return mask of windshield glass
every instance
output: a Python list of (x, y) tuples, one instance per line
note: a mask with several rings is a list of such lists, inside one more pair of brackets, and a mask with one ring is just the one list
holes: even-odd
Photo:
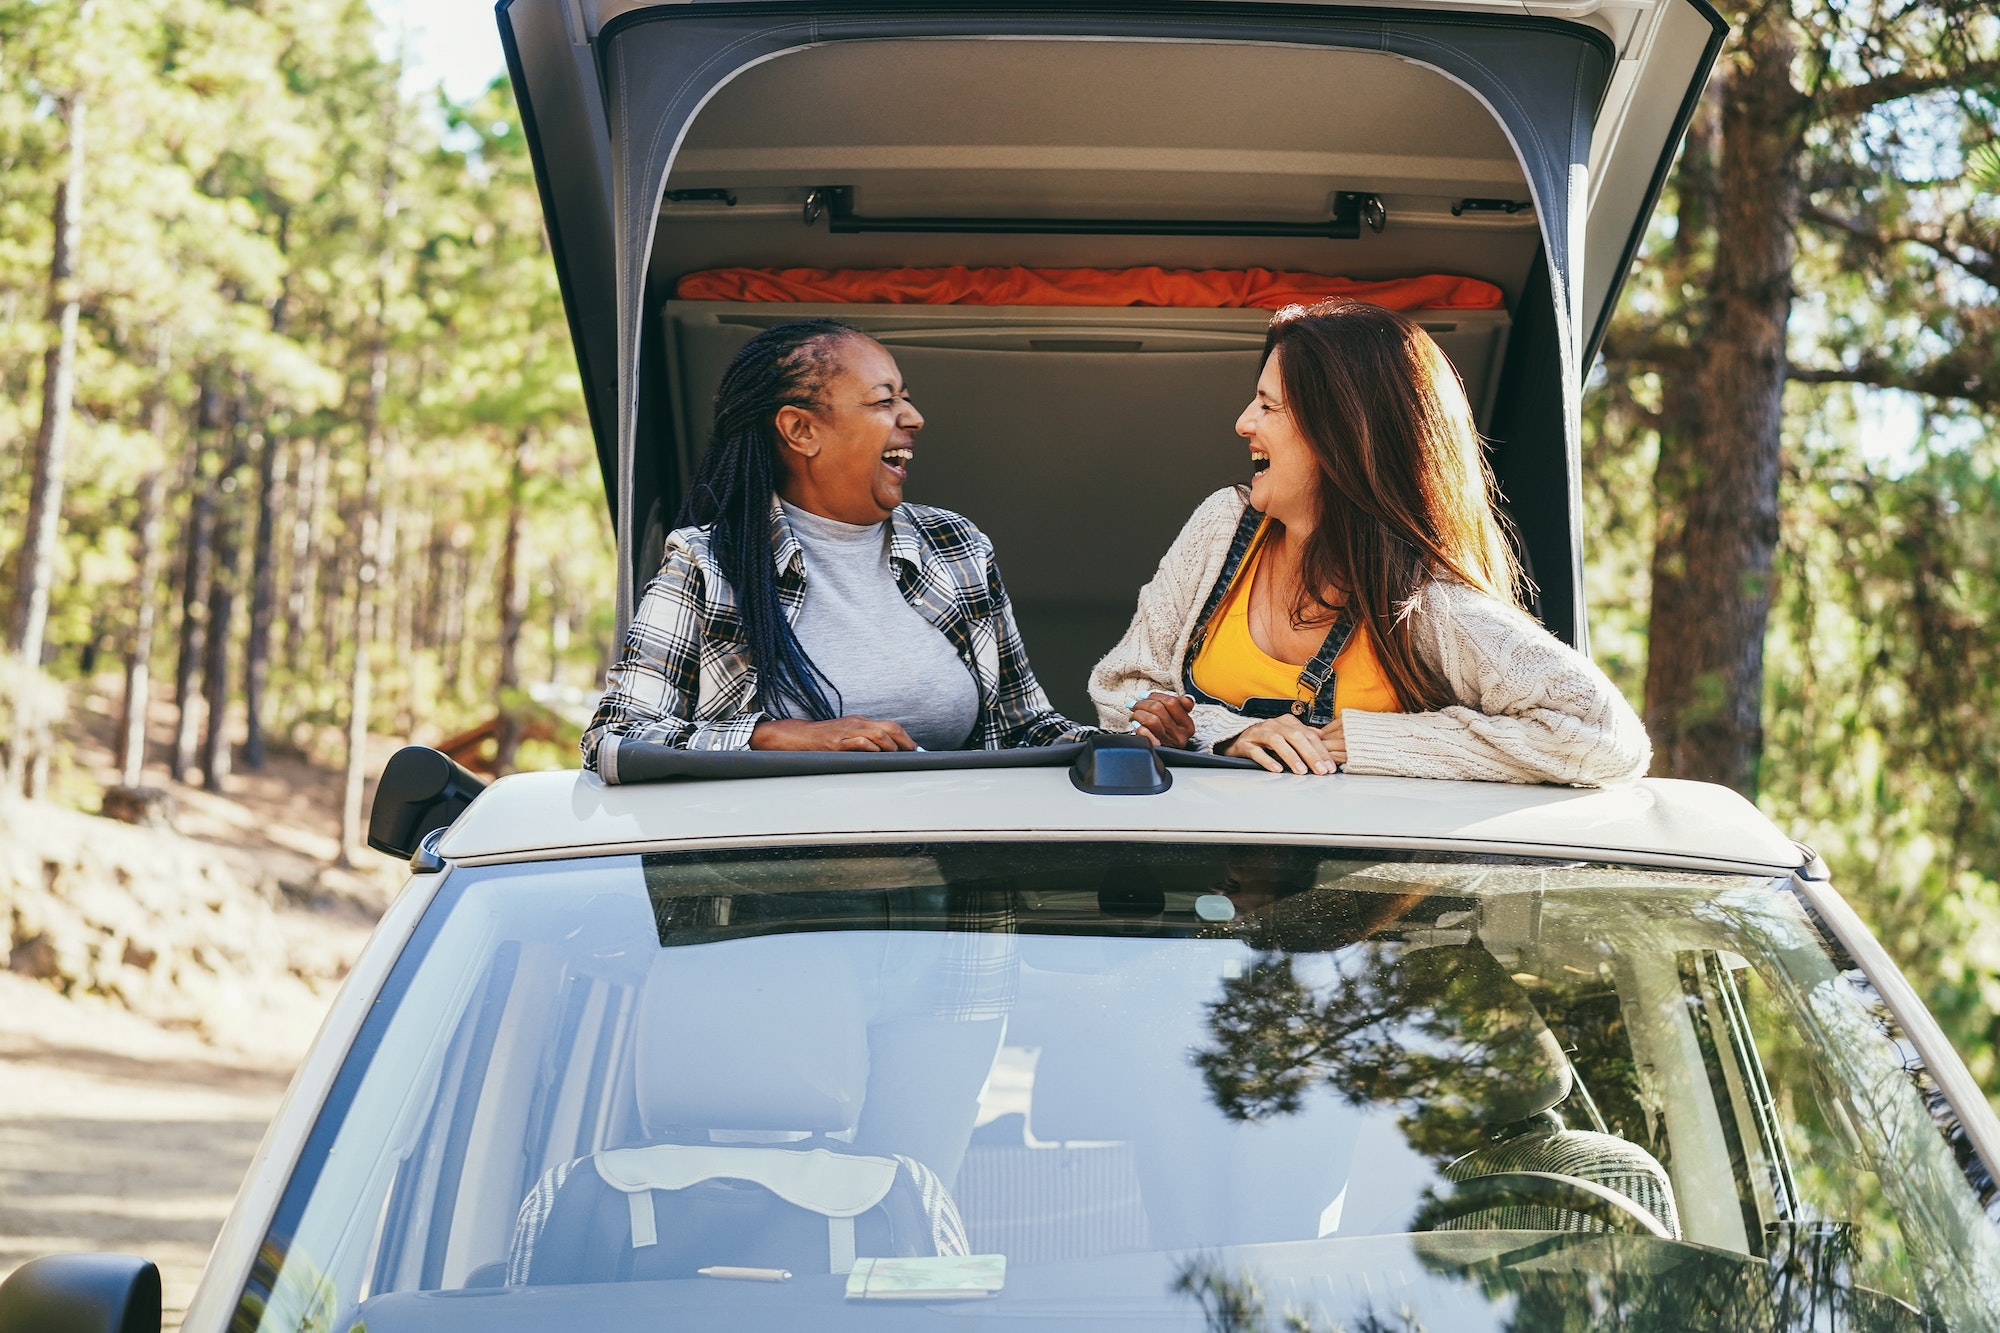
[(1827, 948), (1785, 880), (1605, 866), (1306, 848), (1033, 842), (615, 857), (450, 871), (362, 1030), (282, 1200), (232, 1326), (245, 1330), (868, 1327), (992, 1318), (1193, 1329), (1983, 1329), (2000, 1309), (2000, 1248), (1913, 1057), (1866, 988)]

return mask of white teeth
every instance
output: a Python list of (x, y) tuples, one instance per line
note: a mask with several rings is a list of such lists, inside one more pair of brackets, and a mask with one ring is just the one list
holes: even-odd
[(908, 462), (913, 456), (913, 450), (908, 448), (885, 450), (882, 455), (884, 461), (893, 461)]

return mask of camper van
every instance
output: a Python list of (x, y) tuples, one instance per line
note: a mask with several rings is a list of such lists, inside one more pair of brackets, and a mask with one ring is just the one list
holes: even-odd
[[(1247, 763), (1103, 735), (1027, 751), (824, 755), (619, 748), (616, 776), (548, 771), (481, 783), (430, 750), (402, 751), (380, 781), (370, 839), (412, 872), (345, 985), (258, 1153), (183, 1324), (197, 1333), (598, 1329), (1977, 1330), (2000, 1327), (1999, 1121), (1922, 1004), (1807, 849), (1728, 789), (1654, 778), (1606, 790), (1265, 772)], [(1025, 642), (1058, 708), (1090, 719), (1084, 683), (1187, 513), (1245, 466), (1230, 426), (1253, 389), (1269, 310), (1201, 295), (1303, 274), (1401, 304), (1447, 354), (1468, 389), (1547, 628), (1587, 652), (1578, 474), (1580, 385), (1726, 29), (1706, 0), (867, 0), (500, 0), (496, 10), (534, 158), (618, 544), (620, 625), (655, 568), (707, 437), (710, 398), (729, 357), (759, 330), (806, 314), (838, 316), (892, 350), (931, 421), (911, 497), (971, 516), (1000, 550)], [(0, 1287), (0, 1331), (158, 1328), (158, 1273), (139, 1256), (37, 1259)], [(1039, 302), (1003, 299), (1019, 270), (1065, 273)]]

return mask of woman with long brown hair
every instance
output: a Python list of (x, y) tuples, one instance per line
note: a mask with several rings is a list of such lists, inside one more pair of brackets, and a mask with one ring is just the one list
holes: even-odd
[(1195, 512), (1143, 591), (1130, 630), (1092, 674), (1091, 692), (1105, 726), (1138, 729), (1159, 742), (1248, 757), (1270, 770), (1599, 785), (1643, 774), (1651, 751), (1640, 719), (1600, 670), (1521, 610), (1522, 575), (1504, 531), (1472, 413), (1454, 369), (1428, 335), (1403, 315), (1353, 301), (1332, 301), (1280, 311), (1270, 324), (1256, 396), (1236, 425), (1251, 451), (1252, 483), (1219, 491)]

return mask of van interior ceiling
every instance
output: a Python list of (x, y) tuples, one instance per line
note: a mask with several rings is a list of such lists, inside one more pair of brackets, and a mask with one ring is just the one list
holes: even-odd
[(1370, 280), (1442, 272), (1499, 286), (1504, 309), (1415, 311), (1463, 377), (1539, 588), (1538, 614), (1566, 640), (1576, 636), (1571, 487), (1562, 440), (1564, 392), (1541, 235), (1525, 174), (1505, 132), (1478, 98), (1436, 71), (1389, 54), (1219, 43), (928, 39), (832, 42), (762, 62), (721, 88), (690, 125), (669, 177), (649, 267), (645, 381), (637, 459), (636, 577), (649, 578), (709, 429), (711, 395), (729, 356), (760, 328), (802, 315), (835, 315), (872, 333), (894, 352), (927, 422), (911, 474), (909, 498), (966, 513), (993, 538), (1036, 670), (1058, 708), (1088, 721), (1087, 670), (1125, 631), (1137, 593), (1191, 509), (1209, 492), (1250, 475), (1232, 424), (1251, 394), (1268, 310), (1140, 307), (737, 303), (675, 299), (685, 274), (729, 266), (843, 269), (930, 266), (1268, 268)]

